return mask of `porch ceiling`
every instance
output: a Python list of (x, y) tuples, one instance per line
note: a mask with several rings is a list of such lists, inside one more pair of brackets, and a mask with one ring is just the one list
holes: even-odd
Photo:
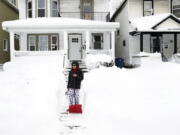
[(68, 18), (58, 17), (60, 18), (40, 18), (26, 19), (11, 21), (7, 21), (2, 23), (2, 25), (3, 29), (7, 31), (22, 32), (47, 32), (45, 31), (52, 33), (50, 32), (67, 31), (89, 31), (111, 31), (116, 29), (120, 27), (120, 23), (108, 22), (95, 21), (78, 19)]

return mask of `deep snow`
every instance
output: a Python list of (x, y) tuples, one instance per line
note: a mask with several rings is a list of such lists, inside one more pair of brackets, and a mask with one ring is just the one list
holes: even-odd
[[(5, 65), (5, 71), (0, 73), (0, 134), (5, 135), (25, 135), (37, 135), (41, 134), (48, 135), (64, 134), (83, 135), (93, 135), (102, 134), (107, 135), (111, 134), (134, 135), (179, 135), (180, 133), (179, 126), (180, 128), (180, 109), (179, 105), (180, 101), (179, 83), (180, 65), (174, 62), (162, 63), (159, 54), (155, 54), (148, 57), (143, 57), (141, 61), (142, 63), (141, 67), (132, 69), (121, 69), (114, 67), (110, 68), (102, 67), (92, 70), (88, 73), (85, 74), (85, 78), (82, 84), (81, 94), (87, 96), (81, 101), (85, 106), (83, 115), (67, 115), (67, 119), (65, 116), (65, 121), (59, 121), (60, 112), (65, 110), (67, 106), (66, 97), (64, 93), (66, 89), (64, 77), (62, 73), (62, 56), (31, 56), (17, 57), (14, 62), (11, 62)], [(64, 126), (73, 124), (82, 126), (72, 130)]]

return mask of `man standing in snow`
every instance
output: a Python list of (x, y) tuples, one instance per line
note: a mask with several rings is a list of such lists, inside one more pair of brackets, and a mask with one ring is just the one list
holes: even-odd
[(84, 78), (83, 75), (82, 71), (79, 69), (79, 65), (78, 62), (74, 61), (73, 63), (72, 61), (72, 68), (70, 72), (69, 71), (68, 83), (68, 87), (67, 85), (69, 98), (70, 104), (70, 105), (77, 104), (79, 104), (79, 91), (81, 86), (81, 82), (83, 79)]

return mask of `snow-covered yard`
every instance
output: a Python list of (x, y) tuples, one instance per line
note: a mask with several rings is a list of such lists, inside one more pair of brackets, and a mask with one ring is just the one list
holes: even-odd
[[(114, 67), (110, 68), (100, 67), (101, 68), (91, 70), (90, 72), (85, 74), (85, 78), (83, 82), (81, 91), (86, 92), (85, 105), (85, 109), (82, 116), (78, 116), (82, 125), (83, 129), (81, 127), (73, 130), (64, 127), (58, 117), (61, 109), (64, 97), (65, 85), (65, 80), (62, 71), (62, 56), (37, 56), (19, 57), (13, 62), (5, 65), (5, 71), (0, 73), (0, 134), (5, 135), (42, 135), (72, 134), (75, 135), (107, 135), (111, 134), (134, 135), (179, 135), (180, 133), (179, 126), (180, 128), (180, 98), (179, 83), (180, 65), (176, 63), (172, 62), (165, 63), (161, 62), (160, 55), (155, 54), (148, 57), (142, 57), (142, 67), (131, 69), (121, 69)], [(69, 117), (68, 121), (71, 123), (78, 118)]]

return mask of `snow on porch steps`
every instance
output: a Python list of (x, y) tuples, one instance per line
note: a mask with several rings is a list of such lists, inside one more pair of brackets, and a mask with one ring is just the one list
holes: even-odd
[(62, 88), (63, 79), (64, 75), (62, 73), (62, 57), (59, 55), (55, 56), (30, 56), (18, 57), (12, 62), (10, 62), (4, 65), (4, 72), (0, 72), (0, 109), (1, 107), (0, 114), (0, 134), (5, 135), (58, 135), (61, 129), (60, 125), (59, 125), (57, 108), (58, 106), (57, 94)]

